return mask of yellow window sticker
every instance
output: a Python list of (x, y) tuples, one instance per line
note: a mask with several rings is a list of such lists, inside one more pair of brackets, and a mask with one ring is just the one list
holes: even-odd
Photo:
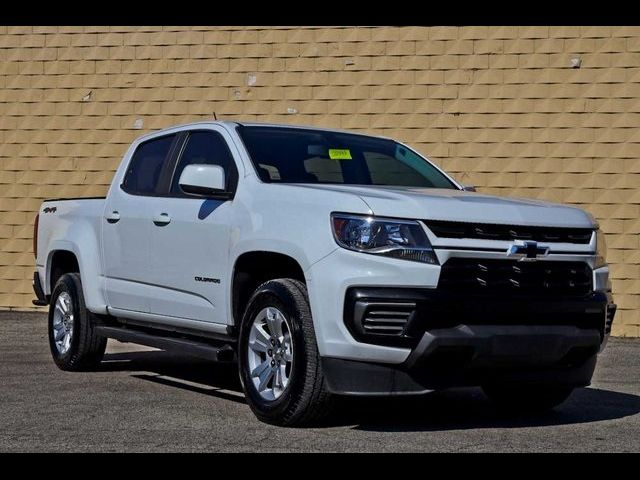
[(351, 153), (349, 149), (329, 149), (328, 152), (329, 154), (329, 158), (333, 160), (351, 160), (352, 158)]

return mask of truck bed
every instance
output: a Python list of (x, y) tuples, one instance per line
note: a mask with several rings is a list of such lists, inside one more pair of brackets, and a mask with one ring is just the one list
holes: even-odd
[(69, 241), (82, 240), (87, 255), (99, 257), (100, 253), (100, 230), (105, 204), (105, 197), (50, 199), (44, 201), (39, 210), (39, 217), (37, 229), (37, 244), (36, 263), (44, 283), (46, 276), (45, 268), (48, 255), (57, 249), (74, 251), (70, 246)]
[(95, 197), (70, 197), (52, 198), (43, 200), (43, 203), (58, 201), (77, 200), (105, 200), (107, 196), (97, 196)]

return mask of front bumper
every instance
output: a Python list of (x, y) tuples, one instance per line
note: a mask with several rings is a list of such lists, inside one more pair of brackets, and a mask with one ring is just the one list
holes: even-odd
[[(493, 382), (558, 383), (576, 386), (589, 385), (595, 366), (597, 354), (604, 344), (610, 331), (616, 308), (609, 293), (595, 292), (579, 297), (547, 297), (525, 296), (498, 297), (454, 294), (432, 289), (369, 287), (357, 287), (348, 290), (344, 310), (344, 323), (358, 342), (407, 348), (411, 351), (404, 361), (394, 365), (386, 363), (324, 356), (322, 362), (329, 389), (335, 393), (353, 395), (388, 395), (417, 394), (440, 388), (475, 385)], [(397, 322), (400, 317), (405, 319), (403, 330), (375, 330), (378, 325), (397, 325), (397, 323), (375, 323), (376, 317), (369, 314), (371, 305), (384, 311), (385, 316)], [(394, 305), (398, 305), (403, 314), (394, 316)], [(362, 328), (368, 324), (375, 325), (373, 329)]]
[(534, 384), (555, 383), (576, 386), (589, 385), (594, 370), (601, 337), (596, 330), (565, 326), (542, 326), (460, 325), (449, 329), (438, 329), (425, 333), (406, 361), (398, 365), (365, 362), (326, 357), (322, 358), (323, 369), (329, 390), (336, 394), (351, 395), (396, 395), (419, 394), (437, 389), (458, 386), (468, 386), (499, 382), (513, 382)]
[(602, 341), (609, 332), (615, 309), (610, 293), (594, 292), (581, 296), (557, 296), (524, 294), (507, 296), (466, 293), (452, 293), (439, 289), (380, 287), (351, 287), (346, 292), (343, 316), (344, 322), (352, 336), (360, 342), (398, 347), (415, 348), (425, 332), (456, 327), (461, 324), (474, 325), (531, 326), (572, 326), (582, 330), (590, 329), (598, 332)]
[[(404, 363), (421, 337), (421, 331), (409, 345), (401, 341), (394, 344), (372, 342), (358, 338), (345, 319), (345, 300), (353, 288), (393, 288), (407, 293), (416, 292), (440, 294), (443, 290), (438, 288), (441, 266), (411, 262), (385, 257), (374, 257), (340, 248), (336, 248), (333, 252), (311, 266), (305, 272), (319, 353), (324, 357), (383, 364), (398, 365)], [(554, 318), (548, 317), (547, 313), (550, 303), (544, 300), (538, 307), (532, 303), (524, 305), (509, 295), (503, 295), (492, 305), (478, 306), (478, 300), (465, 291), (463, 295), (440, 298), (445, 313), (453, 308), (466, 307), (451, 317), (452, 323), (438, 326), (440, 329), (470, 322), (478, 324), (476, 312), (479, 307), (486, 310), (485, 325), (492, 325), (497, 321), (494, 314), (504, 308), (505, 302), (511, 301), (514, 308), (504, 316), (526, 325), (523, 315), (531, 309), (538, 308), (539, 314), (534, 319), (548, 319), (548, 324), (564, 325), (562, 309), (567, 306), (565, 300), (556, 298), (559, 310)], [(505, 258), (503, 253), (439, 250), (441, 264), (454, 257), (498, 259)], [(615, 309), (608, 294), (604, 294), (607, 298), (607, 314), (608, 318), (601, 346), (605, 344)], [(607, 285), (608, 269), (604, 268), (599, 276), (594, 269), (594, 284), (603, 289)], [(574, 255), (554, 255), (554, 261), (563, 262), (581, 260)], [(596, 313), (595, 322), (602, 326), (603, 315)], [(599, 312), (606, 307), (598, 305)], [(502, 324), (515, 324), (508, 321)]]

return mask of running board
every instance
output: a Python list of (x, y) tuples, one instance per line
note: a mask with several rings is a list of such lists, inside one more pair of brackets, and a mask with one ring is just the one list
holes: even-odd
[(220, 362), (229, 362), (235, 360), (235, 352), (232, 346), (228, 344), (222, 344), (218, 346), (212, 344), (190, 339), (152, 334), (133, 329), (103, 325), (96, 325), (95, 330), (99, 335), (117, 340), (121, 342), (135, 343), (170, 351), (176, 351), (188, 355)]

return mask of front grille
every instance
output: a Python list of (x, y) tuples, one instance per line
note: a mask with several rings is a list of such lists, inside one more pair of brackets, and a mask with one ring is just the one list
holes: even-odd
[(508, 260), (455, 258), (451, 258), (442, 266), (438, 287), (446, 291), (461, 293), (518, 294), (567, 295), (587, 295), (592, 289), (592, 272), (588, 264), (581, 262), (560, 262), (542, 261), (528, 262)]
[(364, 331), (368, 333), (387, 335), (402, 335), (408, 322), (409, 318), (416, 306), (414, 302), (391, 302), (377, 303), (367, 303), (366, 308), (362, 317), (362, 326)]
[(594, 229), (582, 228), (544, 227), (471, 223), (425, 220), (426, 225), (437, 237), (448, 238), (466, 238), (509, 241), (518, 240), (531, 240), (541, 242), (551, 242), (585, 244), (589, 244)]

